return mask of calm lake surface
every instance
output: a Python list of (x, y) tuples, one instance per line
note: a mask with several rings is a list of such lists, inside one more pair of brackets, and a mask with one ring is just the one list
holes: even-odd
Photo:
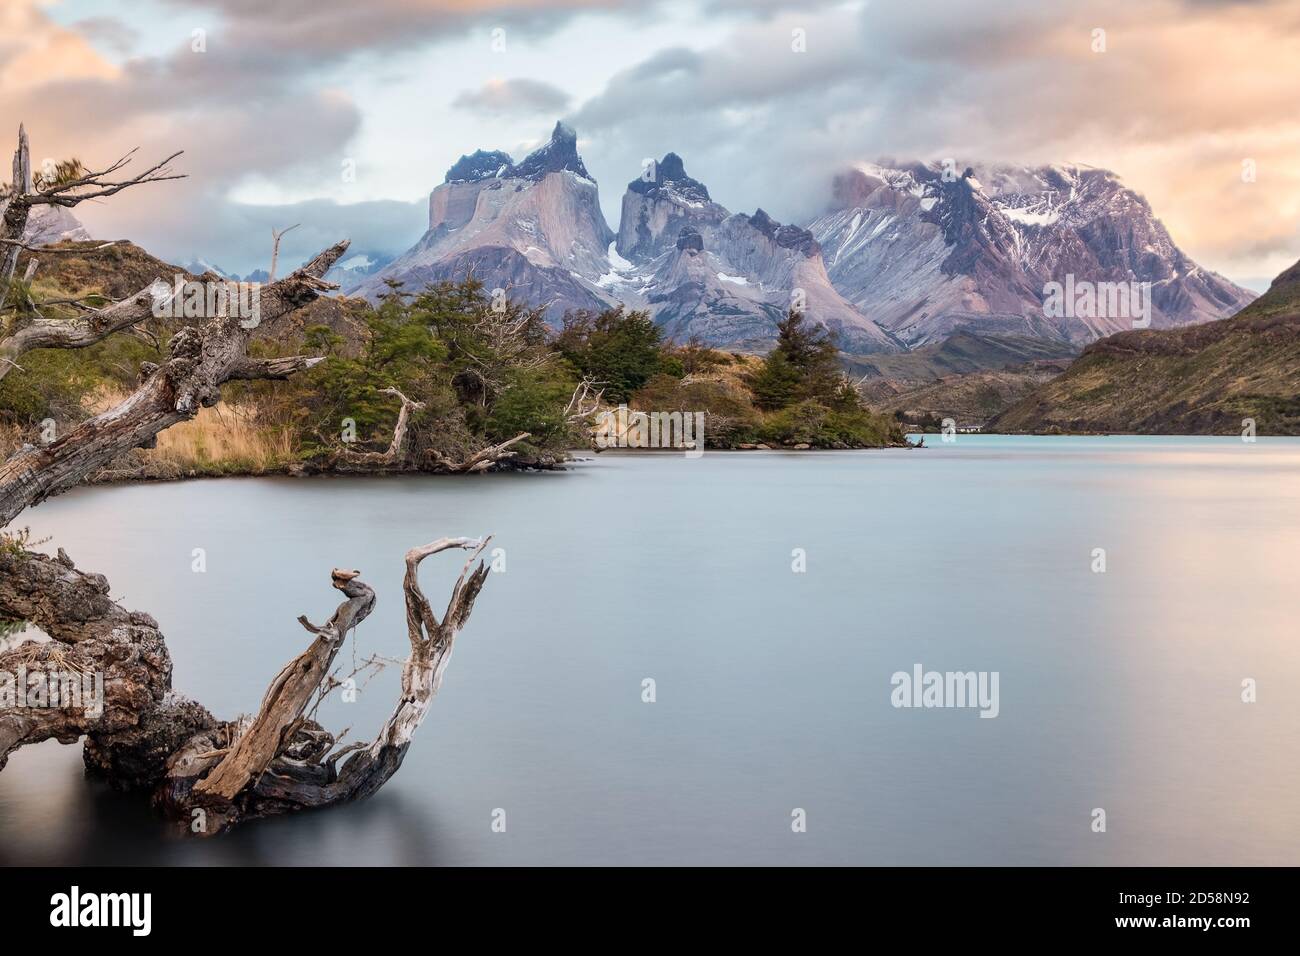
[[(331, 566), (358, 567), (379, 593), (379, 607), (356, 635), (356, 656), (406, 654), (401, 581), (403, 552), (439, 536), (495, 533), (507, 570), (489, 578), (429, 716), (397, 776), (370, 802), (254, 824), (210, 842), (170, 838), (140, 797), (119, 795), (82, 775), (80, 747), (49, 743), (19, 751), (0, 775), (0, 862), (14, 863), (337, 864), (1300, 864), (1300, 440), (962, 437), (917, 451), (708, 453), (697, 461), (666, 454), (607, 453), (559, 474), (397, 479), (244, 479), (78, 490), (20, 518), (87, 569), (106, 572), (121, 603), (157, 616), (175, 660), (175, 686), (225, 718), (256, 709), (268, 681), (307, 642), (296, 615), (323, 622), (339, 602), (327, 579)], [(927, 670), (998, 672), (999, 716), (983, 720), (974, 708), (894, 708), (891, 676), (920, 664)], [(322, 722), (369, 737), (392, 706), (399, 676), (392, 667), (365, 687), (356, 703), (334, 702)], [(424, 590), (440, 608), (462, 560), (449, 554), (425, 562)], [(1243, 680), (1256, 680), (1257, 703), (1242, 702)], [(806, 811), (807, 832), (792, 833), (793, 809)], [(1106, 833), (1092, 832), (1094, 807), (1106, 810)], [(192, 571), (194, 548), (206, 550), (206, 574)], [(1106, 573), (1093, 573), (1095, 548), (1105, 548)], [(806, 553), (806, 572), (792, 572), (794, 548)], [(642, 702), (644, 679), (655, 680), (655, 703)], [(506, 833), (491, 829), (495, 809), (505, 810)]]

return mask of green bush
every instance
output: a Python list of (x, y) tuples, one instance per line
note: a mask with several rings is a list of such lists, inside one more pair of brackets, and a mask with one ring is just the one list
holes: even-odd
[(901, 444), (905, 439), (898, 424), (884, 417), (861, 408), (849, 410), (832, 409), (809, 398), (768, 416), (758, 431), (763, 443), (784, 445), (805, 443), (817, 447), (872, 447), (891, 444)]
[(529, 445), (541, 447), (558, 442), (568, 443), (569, 427), (563, 412), (576, 384), (569, 375), (554, 371), (528, 370), (513, 374), (509, 385), (495, 404), (486, 422), (486, 434), (496, 444), (524, 432), (530, 433)]

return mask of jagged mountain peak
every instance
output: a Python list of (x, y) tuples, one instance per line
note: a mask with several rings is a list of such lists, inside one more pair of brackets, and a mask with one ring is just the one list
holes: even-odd
[(673, 152), (667, 152), (660, 161), (650, 164), (643, 175), (628, 184), (628, 190), (645, 195), (656, 194), (665, 192), (690, 204), (702, 204), (712, 202), (707, 187), (701, 182), (687, 175), (682, 157)]
[(683, 248), (677, 241), (685, 228), (691, 228), (705, 246), (709, 246), (714, 232), (731, 213), (712, 200), (706, 187), (687, 173), (682, 158), (674, 152), (667, 152), (662, 160), (648, 164), (640, 177), (630, 182), (623, 198), (617, 243), (618, 252), (632, 262), (648, 262), (674, 247)]
[(602, 218), (596, 186), (577, 151), (577, 132), (558, 121), (547, 142), (516, 164), (506, 152), (480, 150), (461, 157), (430, 196), (429, 229), (415, 248), (362, 281), (363, 294), (382, 294), (387, 275), (415, 284), (473, 273), (494, 287), (510, 288), (556, 320), (568, 309), (620, 304), (649, 309), (670, 335), (694, 336), (724, 347), (763, 348), (796, 290), (803, 291), (810, 316), (833, 331), (847, 352), (897, 351), (943, 340), (960, 331), (1033, 337), (1076, 347), (1131, 324), (1132, 316), (1047, 315), (1046, 289), (1070, 276), (1082, 282), (1150, 283), (1149, 308), (1155, 328), (1222, 317), (1250, 300), (1250, 294), (1195, 264), (1176, 247), (1147, 203), (1108, 170), (1081, 165), (1028, 166), (885, 160), (859, 164), (834, 178), (830, 211), (810, 224), (782, 224), (760, 206), (751, 214), (733, 214), (711, 198), (704, 184), (690, 176), (680, 154), (668, 151), (624, 192), (617, 238)]
[(443, 182), (476, 182), (484, 179), (497, 178), (509, 173), (514, 165), (513, 159), (508, 153), (497, 150), (487, 151), (479, 149), (472, 154), (463, 155), (447, 172)]
[(510, 154), (499, 150), (479, 150), (462, 156), (447, 172), (443, 183), (473, 183), (485, 180), (513, 178), (539, 181), (551, 172), (570, 171), (589, 181), (591, 177), (577, 151), (577, 136), (573, 128), (557, 120), (550, 139), (546, 144), (531, 152), (520, 162), (516, 164)]
[(558, 120), (547, 143), (530, 153), (525, 159), (511, 169), (509, 176), (537, 180), (552, 172), (571, 171), (585, 179), (592, 179), (577, 151), (577, 135), (575, 129)]
[(515, 164), (505, 152), (480, 150), (459, 160), (429, 196), (429, 229), (415, 246), (376, 272), (366, 271), (353, 291), (372, 299), (383, 295), (390, 277), (406, 283), (408, 288), (421, 288), (430, 282), (463, 280), (471, 272), (490, 288), (513, 289), (518, 297), (543, 308), (554, 321), (567, 309), (599, 308), (606, 304), (601, 278), (610, 274), (609, 246), (614, 237), (600, 211), (598, 189), (578, 155), (574, 129), (557, 122), (549, 141)]
[(774, 219), (760, 206), (751, 217), (739, 213), (741, 219), (783, 248), (796, 250), (808, 257), (819, 255), (821, 250), (813, 235), (809, 230), (790, 224), (784, 225)]

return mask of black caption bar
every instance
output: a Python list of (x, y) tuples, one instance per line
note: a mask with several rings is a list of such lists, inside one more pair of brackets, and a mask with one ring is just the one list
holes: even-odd
[(570, 932), (582, 929), (658, 934), (673, 924), (701, 924), (738, 936), (841, 924), (863, 934), (913, 932), (927, 942), (951, 935), (988, 940), (1051, 939), (1101, 935), (1182, 940), (1194, 935), (1226, 942), (1287, 921), (1280, 913), (1296, 873), (1272, 869), (934, 869), (334, 869), (163, 869), (1, 870), (5, 943), (15, 945), (28, 938), (135, 945), (189, 943), (244, 934), (267, 942), (282, 930), (285, 940), (315, 937), (328, 944), (373, 943), (377, 926), (425, 928), (436, 934), (469, 930), (490, 940), (564, 923)]

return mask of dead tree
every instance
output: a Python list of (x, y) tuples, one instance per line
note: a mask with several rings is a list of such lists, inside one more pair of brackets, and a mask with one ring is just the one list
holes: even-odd
[(530, 433), (525, 432), (499, 444), (488, 446), (475, 452), (459, 463), (440, 455), (433, 455), (433, 459), (441, 469), (451, 473), (480, 473), (488, 470), (497, 464), (515, 457), (518, 453), (510, 447), (531, 437)]
[(355, 451), (346, 447), (336, 456), (336, 460), (385, 468), (400, 468), (407, 462), (404, 449), (411, 413), (424, 408), (424, 403), (412, 400), (395, 387), (380, 389), (380, 394), (386, 394), (397, 398), (401, 404), (394, 430), (388, 449), (382, 452)]
[(299, 223), (282, 230), (277, 230), (272, 226), (273, 246), (268, 277), (268, 282), (274, 281), (277, 269), (279, 254), (280, 243), (283, 235), (292, 230), (299, 227)]
[[(374, 607), (375, 593), (352, 571), (333, 571), (333, 582), (347, 597), (330, 621), (320, 628), (300, 617), (303, 627), (317, 636), (309, 648), (282, 670), (269, 687), (257, 716), (246, 722), (216, 726), (192, 736), (169, 760), (156, 800), (167, 814), (200, 834), (221, 832), (239, 821), (363, 798), (374, 793), (397, 771), (439, 688), (457, 635), (467, 620), (489, 571), (482, 561), (473, 566), (490, 539), (445, 538), (407, 552), (404, 588), (410, 653), (403, 665), (398, 703), (373, 741), (334, 751), (337, 739), (303, 714), (311, 698), (325, 687), (328, 670), (346, 635)], [(418, 584), (418, 569), (425, 557), (454, 548), (471, 550), (440, 622)]]
[(531, 437), (531, 433), (522, 433), (506, 441), (479, 449), (458, 462), (432, 451), (427, 452), (425, 458), (413, 457), (405, 447), (412, 412), (424, 409), (424, 403), (410, 399), (395, 387), (380, 389), (380, 393), (396, 397), (401, 403), (390, 444), (386, 451), (356, 451), (346, 447), (334, 453), (329, 460), (330, 467), (346, 469), (347, 465), (362, 465), (371, 470), (400, 471), (419, 471), (432, 469), (450, 473), (481, 473), (518, 455), (511, 447)]
[(181, 154), (180, 150), (135, 176), (118, 178), (117, 174), (132, 162), (135, 150), (129, 152), (105, 168), (98, 170), (87, 170), (74, 160), (56, 169), (56, 175), (33, 180), (28, 139), (24, 127), (20, 125), (12, 170), (13, 178), (1, 197), (7, 201), (0, 224), (0, 287), (6, 287), (13, 277), (30, 213), (34, 207), (44, 205), (72, 208), (82, 202), (105, 198), (137, 185), (183, 178), (171, 173), (169, 164)]
[[(466, 622), (489, 571), (478, 558), (488, 539), (444, 538), (406, 553), (405, 593), (410, 654), (403, 667), (402, 690), (392, 715), (372, 744), (336, 749), (337, 739), (306, 714), (307, 703), (332, 687), (329, 669), (346, 636), (373, 608), (377, 597), (356, 571), (334, 570), (332, 582), (347, 598), (322, 627), (298, 619), (313, 636), (310, 646), (275, 677), (254, 717), (226, 723), (171, 688), (172, 662), (163, 636), (152, 616), (117, 605), (104, 575), (79, 570), (63, 549), (53, 558), (32, 549), (25, 531), (0, 533), (0, 618), (31, 622), (49, 637), (0, 651), (0, 671), (15, 673), (24, 666), (103, 675), (103, 713), (61, 708), (0, 708), (0, 770), (17, 748), (50, 739), (69, 744), (85, 738), (85, 762), (120, 788), (152, 790), (156, 804), (193, 833), (211, 835), (252, 817), (325, 806), (370, 795), (395, 773), (442, 679), (455, 637)], [(0, 530), (9, 526), (24, 510), (73, 487), (128, 450), (152, 445), (158, 433), (216, 403), (227, 380), (283, 379), (320, 361), (306, 356), (255, 360), (246, 353), (253, 332), (237, 316), (219, 315), (180, 330), (170, 339), (167, 360), (141, 368), (139, 386), (120, 404), (90, 419), (44, 447), (26, 446), (0, 464)], [(0, 335), (0, 358), (9, 358), (3, 370), (20, 369), (13, 360), (33, 348), (81, 348), (148, 318), (155, 298), (172, 293), (157, 282), (124, 301), (66, 321), (38, 320)], [(5, 212), (5, 234), (20, 238), (26, 222), (10, 216), (18, 202), (73, 202), (68, 189), (82, 189), (75, 196), (109, 195), (129, 185), (169, 178), (162, 163), (131, 181), (107, 180), (125, 161), (30, 191), (26, 135), (21, 133), (14, 188)], [(284, 278), (260, 289), (260, 324), (269, 327), (333, 287), (321, 278), (349, 245), (341, 241)], [(418, 568), (425, 557), (450, 549), (471, 551), (440, 622), (419, 587)]]

